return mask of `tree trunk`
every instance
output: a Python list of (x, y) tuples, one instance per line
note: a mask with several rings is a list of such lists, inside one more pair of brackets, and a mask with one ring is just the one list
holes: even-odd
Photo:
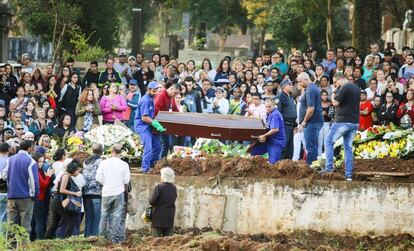
[(263, 27), (261, 31), (261, 34), (259, 40), (259, 54), (257, 55), (263, 55), (264, 48), (264, 44), (266, 32), (266, 27)]
[(227, 36), (224, 32), (220, 37), (220, 49), (219, 47), (220, 52), (223, 52), (225, 47), (225, 45), (227, 38)]
[(333, 21), (334, 15), (334, 11), (333, 7), (332, 0), (327, 0), (327, 4), (328, 10), (326, 24), (327, 22), (326, 31), (326, 36), (327, 48), (330, 49), (334, 47), (333, 43), (334, 39), (334, 30), (333, 26), (334, 20)]
[(354, 6), (353, 16), (352, 21), (352, 45), (359, 50), (361, 54), (369, 53), (370, 43), (379, 43), (381, 35), (381, 24), (382, 26), (381, 13), (380, 2), (377, 0), (353, 0)]

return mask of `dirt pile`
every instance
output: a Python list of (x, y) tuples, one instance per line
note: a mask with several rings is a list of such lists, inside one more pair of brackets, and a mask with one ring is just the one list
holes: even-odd
[(32, 250), (36, 251), (53, 250), (124, 250), (147, 251), (159, 250), (168, 251), (246, 251), (269, 250), (275, 251), (296, 250), (311, 250), (320, 251), (343, 250), (413, 250), (414, 246), (414, 237), (407, 235), (392, 236), (372, 238), (368, 236), (358, 237), (345, 236), (325, 234), (313, 231), (300, 231), (289, 234), (267, 235), (263, 234), (249, 235), (239, 235), (231, 233), (225, 233), (211, 230), (205, 231), (197, 229), (187, 230), (176, 229), (174, 236), (159, 238), (151, 237), (149, 232), (143, 231), (129, 233), (127, 241), (119, 244), (112, 243), (102, 238), (94, 237), (85, 238), (81, 237), (72, 237), (68, 239), (58, 240), (43, 240), (27, 243), (21, 250)]
[(245, 177), (268, 178), (310, 179), (339, 180), (343, 180), (343, 176), (338, 173), (323, 175), (318, 174), (318, 172), (313, 169), (309, 168), (305, 161), (282, 160), (273, 165), (269, 164), (266, 159), (261, 157), (243, 158), (224, 158), (212, 155), (203, 160), (194, 160), (190, 158), (175, 158), (159, 161), (152, 171), (153, 174), (159, 174), (162, 167), (169, 166), (174, 169), (176, 175), (185, 176), (193, 176), (224, 177)]
[(78, 152), (74, 152), (70, 154), (70, 157), (74, 159), (77, 159), (82, 163), (88, 158), (92, 155), (88, 154), (90, 153), (84, 152), (76, 151)]
[[(267, 178), (309, 179), (312, 180), (344, 180), (344, 163), (339, 167), (337, 171), (333, 173), (319, 174), (315, 169), (309, 168), (305, 161), (282, 160), (273, 165), (269, 164), (266, 159), (261, 157), (243, 158), (238, 157), (230, 158), (224, 158), (220, 156), (211, 155), (202, 160), (196, 160), (189, 158), (175, 158), (159, 161), (151, 173), (154, 174), (159, 174), (161, 168), (167, 166), (173, 168), (177, 175), (184, 176), (190, 176), (227, 177), (244, 177)], [(385, 158), (383, 159), (361, 160), (354, 160), (354, 173), (359, 172), (393, 172), (414, 173), (414, 159)], [(358, 176), (353, 179), (360, 180), (366, 180)]]
[[(407, 159), (407, 160), (396, 158), (382, 158), (384, 159), (361, 160), (354, 160), (355, 172), (362, 171), (388, 172), (395, 172), (414, 173), (414, 159)], [(343, 164), (340, 168), (344, 168)]]

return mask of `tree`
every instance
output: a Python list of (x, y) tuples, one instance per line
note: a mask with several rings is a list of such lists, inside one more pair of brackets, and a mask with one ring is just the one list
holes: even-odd
[(347, 20), (339, 20), (342, 22), (334, 22), (333, 16), (340, 18), (340, 12), (342, 9), (341, 1), (321, 0), (314, 0), (310, 1), (302, 0), (285, 0), (287, 1), (278, 0), (277, 4), (272, 8), (271, 17), (270, 17), (274, 40), (278, 43), (279, 47), (288, 48), (300, 48), (304, 49), (308, 46), (312, 46), (320, 49), (325, 48), (332, 48), (334, 44), (339, 44), (346, 39), (347, 35), (344, 26), (340, 24)]
[[(313, 0), (311, 1), (319, 11), (321, 15), (323, 15), (326, 19), (326, 38), (327, 48), (329, 49), (333, 48), (334, 34), (334, 24), (333, 26), (334, 20), (333, 21), (334, 14), (334, 10), (332, 0), (323, 0), (321, 4), (318, 0)], [(325, 5), (328, 7), (325, 9), (323, 9), (323, 5)], [(341, 1), (336, 1), (337, 4)]]
[(242, 7), (246, 10), (247, 14), (247, 18), (260, 30), (259, 51), (259, 55), (262, 55), (263, 51), (264, 42), (266, 31), (269, 25), (269, 20), (271, 7), (276, 4), (276, 0), (258, 0), (254, 1), (246, 0), (242, 0)]
[(380, 41), (382, 20), (381, 15), (380, 1), (376, 0), (353, 0), (354, 7), (352, 23), (352, 45), (356, 48), (362, 53), (367, 53), (371, 43), (377, 43)]
[(54, 0), (14, 0), (12, 4), (17, 8), (17, 17), (22, 20), (31, 34), (38, 36), (44, 41), (51, 41), (54, 49), (52, 63), (56, 62), (62, 53), (62, 46), (64, 39), (68, 32), (76, 27), (75, 23), (77, 19), (81, 14), (81, 9), (70, 1)]
[(223, 51), (227, 36), (231, 33), (231, 29), (235, 27), (245, 30), (248, 23), (246, 10), (241, 5), (240, 1), (236, 0), (191, 0), (186, 3), (186, 5), (182, 4), (191, 15), (191, 25), (195, 27), (199, 26), (202, 23), (207, 23), (208, 29), (220, 34), (220, 51)]

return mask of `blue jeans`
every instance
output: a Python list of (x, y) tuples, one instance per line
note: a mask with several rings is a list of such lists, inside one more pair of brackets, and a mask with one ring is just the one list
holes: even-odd
[(352, 177), (353, 165), (353, 153), (352, 146), (355, 134), (360, 124), (348, 123), (333, 123), (326, 138), (325, 143), (325, 148), (326, 162), (325, 171), (333, 171), (334, 144), (338, 138), (343, 137), (343, 141), (345, 153), (345, 175), (348, 179)]
[(160, 155), (160, 159), (161, 159), (167, 156), (171, 145), (171, 137), (170, 135), (162, 134), (158, 137), (160, 137), (161, 151)]
[(149, 171), (156, 161), (159, 160), (160, 153), (161, 149), (160, 145), (159, 136), (152, 133), (150, 129), (141, 132), (140, 134), (140, 138), (143, 144), (144, 150), (142, 158), (142, 163), (141, 170), (145, 172)]
[(43, 201), (39, 200), (35, 200), (34, 205), (32, 221), (32, 229), (31, 238), (32, 240), (36, 239), (39, 240), (44, 239), (45, 234), (46, 230), (46, 226), (48, 213), (48, 204), (44, 199)]
[(101, 216), (101, 198), (94, 198), (84, 197), (85, 220), (85, 229), (84, 236), (87, 237), (91, 236), (95, 236), (99, 234), (99, 227)]
[(308, 165), (311, 165), (313, 161), (317, 160), (318, 152), (318, 142), (319, 132), (322, 127), (323, 123), (310, 122), (309, 121), (303, 131), (304, 135), (305, 143), (306, 147), (307, 155), (306, 161)]
[(125, 220), (122, 218), (125, 217), (125, 196), (123, 192), (121, 194), (113, 196), (106, 196), (102, 197), (101, 212), (100, 230), (99, 231), (102, 236), (111, 241), (115, 243), (121, 242), (121, 241), (125, 240)]
[(268, 142), (264, 142), (266, 143), (258, 143), (254, 145), (251, 151), (251, 156), (262, 155), (268, 153), (268, 159), (269, 163), (273, 164), (280, 160), (283, 147), (280, 145), (276, 144), (272, 144)]
[(284, 149), (283, 148), (282, 157), (284, 159), (292, 159), (293, 155), (293, 151), (294, 149), (293, 147), (294, 127), (291, 125), (284, 124), (285, 137), (286, 145)]
[(2, 194), (4, 193), (0, 194), (0, 234), (2, 234), (2, 224), (7, 222), (7, 194)]

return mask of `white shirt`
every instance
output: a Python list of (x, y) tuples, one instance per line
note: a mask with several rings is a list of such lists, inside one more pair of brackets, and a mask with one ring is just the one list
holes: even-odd
[[(123, 84), (126, 85), (128, 84), (127, 81), (126, 77), (122, 75), (124, 70), (130, 68), (128, 64), (126, 63), (123, 64), (117, 63), (114, 66), (114, 68), (119, 74), (121, 78)], [(127, 72), (128, 74), (128, 69)]]
[(98, 167), (96, 175), (96, 180), (103, 185), (102, 192), (102, 197), (113, 196), (119, 195), (125, 191), (124, 185), (128, 184), (130, 180), (130, 172), (128, 164), (117, 157), (112, 157), (105, 160), (101, 161)]

